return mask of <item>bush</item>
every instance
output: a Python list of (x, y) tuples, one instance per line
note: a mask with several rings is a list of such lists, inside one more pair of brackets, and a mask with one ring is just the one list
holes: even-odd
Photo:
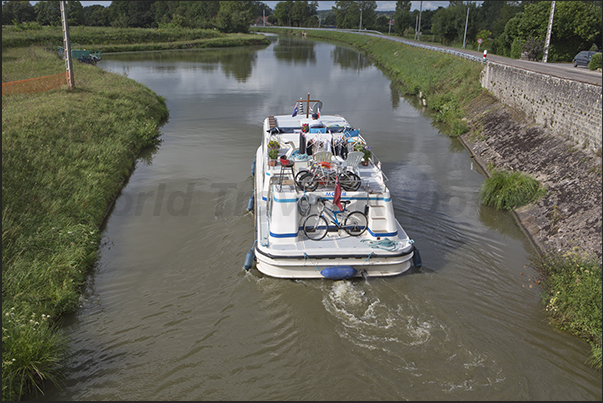
[(545, 194), (545, 190), (536, 179), (530, 177), (524, 173), (518, 172), (494, 171), (491, 176), (485, 180), (479, 192), (479, 197), (483, 205), (495, 207), (500, 210), (512, 210), (530, 203), (536, 200)]
[(540, 257), (532, 258), (531, 265), (539, 274), (539, 281), (544, 291), (543, 299), (546, 304), (545, 309), (547, 314), (561, 329), (588, 340), (592, 347), (591, 356), (589, 360), (595, 368), (601, 369), (602, 317), (601, 303), (602, 297), (602, 274), (601, 267), (594, 258), (582, 255), (574, 251), (570, 251), (564, 254), (553, 253)]
[(597, 53), (592, 56), (590, 61), (588, 67), (590, 70), (594, 70), (601, 69), (602, 67), (602, 53)]
[(520, 40), (519, 38), (515, 38), (512, 43), (511, 48), (510, 57), (514, 59), (519, 59), (521, 58), (521, 54), (524, 44), (525, 41)]

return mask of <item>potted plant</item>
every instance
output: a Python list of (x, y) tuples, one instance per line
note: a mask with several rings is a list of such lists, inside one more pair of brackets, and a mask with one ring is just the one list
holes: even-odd
[(269, 161), (269, 165), (272, 166), (276, 166), (277, 164), (277, 160), (279, 152), (279, 149), (277, 148), (270, 148), (268, 152)]
[(363, 166), (367, 166), (371, 157), (372, 154), (371, 149), (364, 144), (362, 143), (356, 143), (354, 146), (354, 151), (358, 151), (363, 152), (364, 156), (362, 162), (361, 162)]
[(280, 149), (280, 145), (278, 141), (274, 140), (273, 140), (269, 142), (268, 147), (269, 151), (271, 149)]

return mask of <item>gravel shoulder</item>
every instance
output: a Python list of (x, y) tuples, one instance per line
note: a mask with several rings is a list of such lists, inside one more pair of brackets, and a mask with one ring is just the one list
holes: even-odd
[(488, 174), (488, 166), (492, 165), (498, 169), (522, 171), (539, 180), (547, 189), (546, 196), (513, 212), (518, 222), (535, 247), (542, 253), (556, 251), (564, 253), (575, 249), (595, 257), (601, 265), (602, 257), (602, 196), (601, 155), (592, 152), (578, 144), (528, 120), (523, 113), (501, 103), (493, 97), (485, 95), (476, 99), (467, 120), (471, 131), (461, 136), (461, 140), (477, 164)]

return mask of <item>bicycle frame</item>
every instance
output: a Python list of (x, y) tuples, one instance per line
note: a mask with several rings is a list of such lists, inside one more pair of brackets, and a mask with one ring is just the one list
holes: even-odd
[(352, 236), (360, 236), (368, 227), (368, 223), (366, 215), (359, 211), (351, 211), (347, 210), (347, 205), (352, 201), (342, 201), (343, 208), (340, 210), (336, 210), (325, 205), (325, 202), (328, 201), (333, 204), (330, 200), (322, 197), (318, 199), (319, 206), (317, 214), (307, 216), (303, 224), (303, 229), (304, 233), (309, 239), (316, 240), (320, 240), (325, 237), (329, 230), (329, 221), (335, 225), (338, 231), (343, 229), (347, 233)]
[(319, 215), (325, 216), (325, 211), (326, 209), (326, 214), (329, 219), (339, 228), (337, 229), (343, 229), (343, 225), (340, 222), (337, 217), (339, 214), (348, 213), (342, 216), (342, 223), (349, 214), (349, 212), (346, 207), (349, 202), (342, 202), (343, 209), (337, 211), (331, 208), (326, 206), (325, 202), (327, 201), (333, 205), (331, 201), (325, 198), (320, 198), (318, 202), (322, 202), (322, 208), (319, 208)]

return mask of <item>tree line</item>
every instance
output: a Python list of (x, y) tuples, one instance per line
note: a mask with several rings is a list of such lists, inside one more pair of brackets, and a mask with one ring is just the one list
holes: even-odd
[[(114, 1), (107, 7), (96, 5), (83, 7), (80, 1), (67, 1), (68, 24), (76, 26), (131, 27), (150, 28), (173, 27), (205, 29), (216, 29), (222, 32), (248, 32), (251, 25), (258, 24), (299, 27), (325, 27), (374, 30), (408, 38), (431, 41), (449, 45), (465, 43), (468, 48), (487, 49), (490, 53), (516, 58), (526, 51), (535, 59), (541, 57), (547, 32), (552, 1), (486, 1), (480, 4), (470, 1), (449, 1), (448, 6), (430, 10), (411, 10), (412, 1), (397, 1), (394, 12), (377, 12), (377, 1), (336, 1), (331, 10), (318, 10), (318, 1), (279, 1), (272, 10), (265, 2), (253, 1)], [(582, 50), (602, 50), (602, 1), (556, 1), (548, 58), (549, 61), (571, 61), (574, 55)], [(33, 5), (28, 1), (2, 1), (2, 25), (18, 24), (61, 25), (59, 1), (40, 1)]]

